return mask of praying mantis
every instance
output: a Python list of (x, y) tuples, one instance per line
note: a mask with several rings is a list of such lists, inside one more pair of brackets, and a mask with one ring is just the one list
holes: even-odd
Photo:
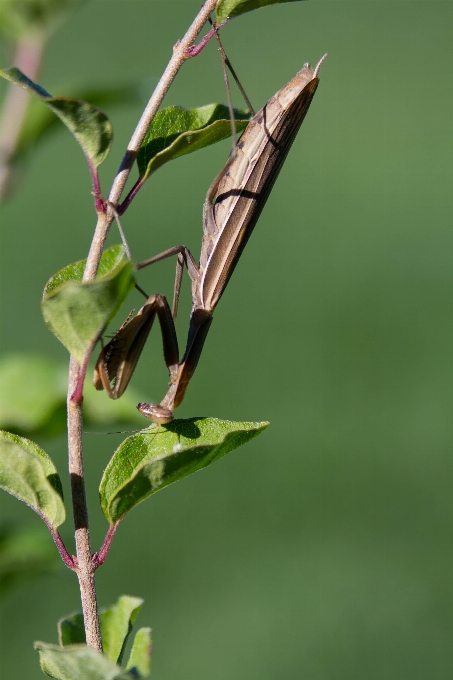
[[(168, 368), (170, 380), (167, 393), (160, 403), (140, 403), (137, 407), (141, 414), (159, 425), (171, 422), (175, 408), (181, 404), (197, 365), (218, 303), (254, 228), (310, 105), (319, 83), (318, 74), (325, 55), (313, 70), (307, 62), (290, 82), (277, 92), (251, 120), (236, 145), (226, 164), (210, 186), (203, 206), (203, 236), (199, 264), (185, 245), (178, 245), (136, 265), (136, 271), (172, 256), (177, 256), (176, 275), (172, 310), (164, 295), (152, 294), (134, 318), (127, 319), (112, 339), (102, 350), (96, 364), (93, 381), (96, 388), (106, 390), (110, 398), (117, 399), (123, 394), (129, 382), (157, 315), (162, 334), (165, 362)], [(174, 321), (176, 317), (183, 271), (185, 266), (191, 281), (192, 305), (187, 342), (184, 354), (180, 361)]]

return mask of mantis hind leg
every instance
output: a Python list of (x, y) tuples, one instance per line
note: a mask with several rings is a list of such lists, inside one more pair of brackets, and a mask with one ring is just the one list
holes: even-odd
[(180, 294), (183, 270), (185, 265), (192, 283), (199, 281), (200, 277), (199, 268), (195, 259), (187, 247), (183, 245), (178, 245), (136, 265), (137, 271), (151, 265), (178, 254), (177, 259), (175, 281), (172, 308), (172, 312), (173, 320), (176, 320)]

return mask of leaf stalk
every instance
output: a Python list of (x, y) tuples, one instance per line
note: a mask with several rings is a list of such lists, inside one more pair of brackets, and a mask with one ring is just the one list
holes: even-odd
[(53, 527), (48, 523), (44, 517), (42, 517), (46, 524), (51, 534), (59, 553), (62, 560), (67, 567), (72, 570), (76, 571), (78, 567), (76, 559), (69, 554), (59, 533), (58, 530)]
[(119, 520), (109, 527), (100, 551), (93, 555), (93, 564), (96, 569), (102, 565), (107, 557), (108, 553), (110, 549), (113, 538), (120, 524), (121, 520)]

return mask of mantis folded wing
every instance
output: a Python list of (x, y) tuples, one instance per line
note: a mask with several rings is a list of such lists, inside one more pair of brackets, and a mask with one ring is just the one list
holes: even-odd
[[(97, 389), (106, 389), (111, 398), (119, 398), (126, 388), (157, 313), (162, 330), (165, 360), (169, 370), (170, 380), (168, 391), (160, 404), (138, 404), (139, 412), (157, 423), (170, 422), (173, 411), (183, 400), (188, 384), (196, 368), (212, 319), (214, 310), (220, 299), (266, 202), (291, 146), (308, 110), (318, 85), (318, 72), (324, 56), (313, 71), (308, 63), (287, 85), (277, 92), (251, 120), (223, 169), (209, 188), (203, 209), (203, 235), (199, 266), (186, 246), (177, 246), (137, 265), (139, 269), (171, 256), (178, 254), (173, 310), (173, 319), (164, 296), (152, 295), (135, 318), (126, 322), (103, 350), (96, 365), (94, 383)], [(192, 284), (192, 307), (188, 337), (184, 356), (178, 362), (178, 347), (173, 321), (176, 316), (183, 265), (187, 268)]]

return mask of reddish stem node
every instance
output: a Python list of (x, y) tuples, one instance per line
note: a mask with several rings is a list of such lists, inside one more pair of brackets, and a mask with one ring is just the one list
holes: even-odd
[(185, 54), (186, 58), (192, 58), (198, 56), (203, 50), (210, 41), (220, 29), (227, 23), (228, 19), (226, 19), (217, 26), (216, 27), (216, 23), (212, 24), (212, 27), (200, 41), (198, 44), (190, 46), (186, 49)]

